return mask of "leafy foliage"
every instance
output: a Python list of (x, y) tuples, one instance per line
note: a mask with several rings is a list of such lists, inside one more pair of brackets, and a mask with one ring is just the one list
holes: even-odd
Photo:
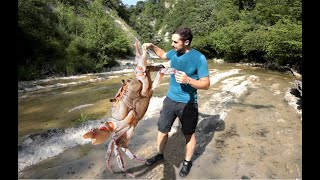
[(190, 27), (195, 35), (192, 43), (193, 47), (205, 54), (209, 58), (220, 57), (230, 62), (247, 61), (252, 61), (274, 63), (281, 65), (289, 64), (297, 68), (300, 73), (302, 69), (302, 0), (283, 0), (279, 1), (271, 0), (154, 0), (138, 1), (136, 5), (128, 7), (118, 0), (18, 0), (18, 26), (17, 31), (19, 56), (18, 61), (18, 80), (29, 80), (55, 74), (68, 75), (79, 73), (96, 72), (102, 71), (104, 68), (116, 65), (115, 58), (133, 55), (129, 36), (116, 26), (113, 18), (115, 15), (120, 17), (132, 27), (137, 33), (141, 42), (152, 42), (168, 51), (171, 47), (171, 34), (175, 28), (181, 26)]
[(295, 24), (290, 21), (292, 20), (284, 19), (280, 19), (275, 25), (268, 28), (269, 32), (269, 36), (267, 37), (266, 48), (267, 53), (266, 57), (270, 59), (275, 59), (278, 63), (283, 65), (288, 63), (293, 64), (301, 63), (302, 57), (302, 50), (301, 48), (302, 44), (301, 40), (302, 40), (302, 24)]
[[(18, 30), (17, 32), (19, 43), (18, 51), (21, 52), (18, 61), (18, 80), (29, 80), (43, 77), (54, 74), (69, 75), (79, 73), (98, 72), (107, 67), (113, 66), (117, 64), (114, 58), (123, 57), (130, 53), (131, 46), (129, 42), (129, 38), (123, 31), (116, 28), (114, 20), (106, 13), (107, 8), (104, 4), (112, 3), (110, 1), (96, 0), (92, 1), (56, 0), (52, 1), (46, 0), (19, 0), (18, 5)], [(29, 68), (34, 69), (33, 73), (27, 74)], [(119, 6), (112, 8), (121, 8)]]
[[(153, 5), (153, 10), (158, 6), (165, 6), (164, 16), (155, 16), (156, 20), (163, 19), (161, 25), (151, 31), (151, 27), (145, 31), (137, 30), (143, 38), (144, 41), (150, 41), (155, 43), (167, 50), (170, 48), (170, 38), (166, 37), (168, 33), (172, 33), (175, 28), (182, 26), (191, 28), (194, 34), (193, 47), (199, 50), (209, 58), (217, 57), (224, 58), (228, 61), (232, 62), (245, 61), (270, 62), (280, 65), (288, 64), (298, 67), (297, 70), (301, 73), (302, 57), (302, 15), (301, 0), (284, 0), (280, 1), (268, 0), (170, 0), (162, 0)], [(145, 13), (149, 14), (149, 7), (146, 5), (152, 1), (147, 0), (140, 14), (137, 13), (131, 16), (131, 20), (141, 20), (146, 25), (154, 20), (151, 18), (142, 18)]]

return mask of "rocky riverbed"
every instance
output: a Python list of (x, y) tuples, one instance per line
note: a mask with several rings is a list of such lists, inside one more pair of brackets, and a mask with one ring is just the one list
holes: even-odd
[[(255, 68), (243, 67), (222, 63), (209, 63), (211, 85), (209, 90), (199, 90), (199, 121), (196, 132), (197, 145), (193, 159), (193, 165), (190, 174), (184, 179), (302, 179), (302, 123), (301, 98), (294, 92), (293, 85), (294, 77), (284, 74)], [(110, 163), (114, 173), (109, 172), (106, 168), (104, 159), (108, 143), (94, 146), (81, 138), (83, 132), (100, 124), (106, 119), (99, 119), (83, 123), (76, 127), (60, 128), (53, 130), (45, 130), (41, 133), (31, 133), (20, 140), (18, 148), (18, 176), (22, 179), (61, 179), (124, 179), (129, 178), (120, 171), (114, 157), (112, 157)], [(184, 156), (184, 140), (180, 130), (179, 121), (176, 121), (170, 133), (170, 137), (164, 152), (165, 161), (150, 167), (145, 166), (143, 162), (133, 161), (126, 157), (123, 152), (123, 157), (127, 171), (135, 175), (137, 179), (180, 179), (179, 172)], [(144, 158), (150, 157), (156, 153), (157, 121), (168, 84), (165, 80), (151, 100), (149, 108), (145, 116), (139, 123), (130, 142), (129, 148), (139, 157)], [(58, 96), (53, 90), (45, 96), (41, 96), (34, 92), (20, 92), (19, 99), (24, 102), (31, 98), (48, 98), (48, 96)], [(75, 106), (79, 108), (91, 108), (97, 104), (88, 102)], [(58, 92), (61, 93), (76, 94), (76, 90), (65, 89)], [(24, 109), (18, 113), (25, 114), (32, 110)], [(73, 106), (66, 108), (65, 112), (71, 110)], [(109, 77), (100, 81), (110, 81)], [(99, 83), (90, 81), (91, 84)], [(89, 87), (93, 89), (98, 87)]]

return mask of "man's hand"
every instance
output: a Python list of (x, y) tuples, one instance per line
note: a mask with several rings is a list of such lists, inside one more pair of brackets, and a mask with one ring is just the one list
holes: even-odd
[(143, 43), (142, 47), (145, 51), (146, 50), (150, 49), (155, 52), (156, 55), (163, 59), (167, 59), (166, 54), (166, 52), (152, 43)]
[(190, 79), (186, 74), (185, 72), (181, 71), (176, 71), (175, 76), (175, 78), (178, 83), (185, 84), (189, 84), (190, 80)]
[(144, 43), (142, 46), (143, 49), (146, 50), (154, 45), (151, 43)]

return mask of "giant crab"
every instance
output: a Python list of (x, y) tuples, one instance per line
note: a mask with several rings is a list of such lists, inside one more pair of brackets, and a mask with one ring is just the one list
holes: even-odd
[[(134, 177), (132, 174), (126, 172), (121, 154), (119, 150), (120, 149), (131, 159), (140, 161), (144, 161), (144, 160), (135, 156), (128, 147), (129, 141), (132, 136), (137, 123), (141, 120), (146, 112), (154, 90), (159, 84), (165, 74), (173, 74), (176, 70), (172, 68), (166, 68), (162, 65), (156, 66), (147, 66), (147, 62), (148, 56), (147, 49), (143, 48), (141, 53), (138, 43), (136, 40), (135, 46), (136, 56), (134, 66), (135, 79), (131, 78), (127, 79), (126, 81), (122, 80), (122, 85), (113, 99), (109, 99), (112, 103), (111, 114), (112, 117), (102, 124), (97, 128), (92, 129), (81, 136), (85, 139), (90, 139), (93, 145), (97, 145), (103, 143), (108, 140), (111, 135), (113, 135), (108, 145), (106, 156), (106, 167), (113, 173), (109, 163), (111, 156), (113, 150), (119, 167), (127, 175)], [(153, 82), (151, 79), (150, 71), (158, 72)]]

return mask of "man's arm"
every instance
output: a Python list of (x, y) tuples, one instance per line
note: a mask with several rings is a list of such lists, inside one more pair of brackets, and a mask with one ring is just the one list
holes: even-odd
[(178, 83), (184, 84), (188, 84), (194, 88), (197, 89), (202, 89), (206, 90), (209, 89), (210, 84), (210, 80), (209, 76), (203, 77), (198, 80), (194, 79), (191, 78), (187, 76), (185, 72), (181, 71), (177, 71), (177, 73), (175, 73), (175, 78)]
[(202, 89), (206, 90), (209, 89), (210, 84), (210, 80), (208, 76), (201, 78), (198, 80), (193, 79), (189, 77), (188, 76), (189, 80), (188, 79), (189, 83), (188, 84), (193, 87), (197, 89)]
[(142, 48), (147, 49), (152, 49), (155, 53), (156, 55), (163, 59), (167, 59), (166, 54), (166, 52), (162, 49), (155, 45), (151, 43), (144, 43), (142, 46)]

